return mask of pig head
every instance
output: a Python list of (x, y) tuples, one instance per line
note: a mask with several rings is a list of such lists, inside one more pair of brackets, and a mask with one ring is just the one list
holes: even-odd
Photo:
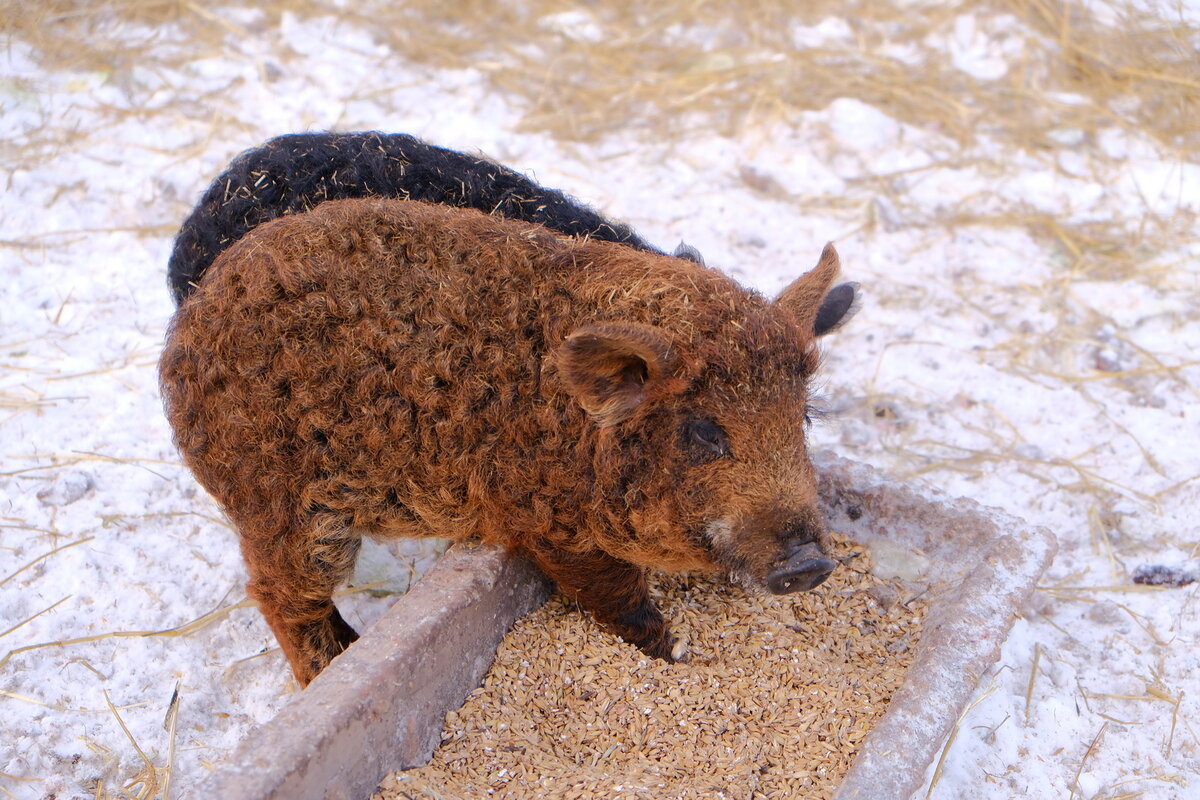
[[(570, 334), (553, 356), (559, 379), (601, 432), (597, 439), (596, 493), (608, 496), (609, 518), (594, 528), (604, 552), (636, 566), (672, 570), (724, 570), (749, 588), (783, 594), (815, 588), (835, 570), (805, 442), (805, 430), (810, 421), (809, 384), (820, 362), (817, 339), (840, 326), (853, 314), (858, 296), (856, 283), (833, 284), (840, 267), (834, 246), (827, 244), (816, 267), (790, 284), (773, 303), (764, 303), (740, 318), (694, 319), (694, 330), (705, 332), (681, 343), (661, 328), (634, 322), (609, 322), (584, 326)], [(621, 619), (604, 621), (650, 653), (668, 659), (683, 656), (648, 600), (626, 598)], [(584, 606), (603, 607), (609, 603), (579, 597)], [(631, 594), (642, 595), (641, 581), (636, 581)], [(587, 591), (602, 591), (593, 581)]]

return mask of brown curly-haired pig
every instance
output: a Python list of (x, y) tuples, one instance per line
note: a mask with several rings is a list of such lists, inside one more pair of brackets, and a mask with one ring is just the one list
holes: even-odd
[(349, 576), (363, 535), (473, 537), (524, 552), (608, 629), (660, 659), (683, 657), (647, 592), (645, 570), (723, 570), (778, 594), (813, 587), (833, 570), (805, 443), (808, 383), (820, 359), (814, 339), (847, 318), (855, 296), (853, 283), (831, 288), (839, 266), (833, 247), (773, 302), (700, 264), (608, 242), (571, 239), (537, 225), (416, 201), (359, 199), (333, 202), (259, 226), (220, 257), (172, 321), (160, 368), (167, 413), (185, 462), (236, 523), (250, 576), (249, 588), (303, 686), (357, 637), (332, 604), (333, 588)]

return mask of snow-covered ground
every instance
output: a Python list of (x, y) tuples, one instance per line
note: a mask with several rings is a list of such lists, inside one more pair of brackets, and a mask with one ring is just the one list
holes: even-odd
[[(673, 137), (654, 136), (648, 124), (573, 143), (546, 134), (479, 68), (441, 69), (406, 61), (368, 23), (244, 10), (221, 18), (231, 31), (221, 50), (160, 64), (146, 55), (185, 47), (188, 21), (149, 30), (130, 20), (105, 27), (106, 35), (147, 46), (104, 69), (45, 64), (28, 37), (8, 39), (0, 55), (0, 154), (5, 180), (0, 221), (0, 796), (20, 798), (144, 796), (173, 754), (172, 796), (179, 797), (296, 690), (267, 628), (244, 600), (244, 574), (234, 534), (178, 461), (160, 407), (154, 367), (172, 307), (164, 281), (172, 234), (199, 194), (235, 153), (281, 132), (328, 128), (409, 131), (441, 145), (483, 152), (626, 221), (660, 247), (686, 240), (736, 278), (771, 294), (813, 263), (825, 240), (837, 241), (847, 276), (861, 283), (867, 300), (860, 315), (827, 343), (821, 394), (833, 414), (814, 428), (813, 440), (892, 475), (1005, 509), (1057, 533), (1062, 550), (949, 746), (932, 798), (1200, 797), (1200, 611), (1196, 585), (1153, 590), (1130, 582), (1144, 564), (1199, 570), (1200, 521), (1200, 238), (1178, 235), (1200, 214), (1200, 168), (1137, 129), (1116, 124), (1098, 132), (1067, 127), (1025, 149), (981, 135), (970, 140), (850, 96), (754, 125), (693, 127)], [(1017, 69), (1012, 31), (963, 13), (922, 44), (950, 69), (994, 81)], [(794, 31), (797, 47), (855, 48), (852, 26), (834, 18)], [(587, 11), (548, 16), (545, 25), (582, 39), (599, 35)], [(361, 629), (389, 602), (361, 592), (343, 599)], [(1200, 8), (1171, 4), (1165, 18), (1200, 25)], [(1098, 231), (1126, 230), (1122, 262)]]

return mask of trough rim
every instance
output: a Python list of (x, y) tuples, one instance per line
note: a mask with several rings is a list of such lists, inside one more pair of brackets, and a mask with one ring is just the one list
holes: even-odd
[[(902, 525), (920, 526), (929, 510), (944, 520), (938, 537), (931, 529), (918, 553), (936, 559), (941, 573), (930, 587), (925, 618), (912, 663), (883, 716), (870, 731), (834, 796), (834, 800), (907, 799), (924, 786), (928, 772), (985, 675), (998, 660), (1002, 646), (1040, 578), (1057, 553), (1057, 539), (1049, 530), (966, 498), (944, 499), (936, 492), (921, 492), (889, 480), (869, 466), (824, 452), (815, 455), (822, 499), (827, 508), (830, 526), (869, 548), (875, 542), (896, 540), (888, 531)], [(974, 556), (955, 569), (949, 559), (956, 547), (966, 545)]]

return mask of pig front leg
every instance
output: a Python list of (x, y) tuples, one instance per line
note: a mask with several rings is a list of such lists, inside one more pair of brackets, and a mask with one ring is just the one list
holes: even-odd
[(562, 593), (574, 599), (606, 629), (633, 644), (649, 655), (671, 662), (686, 660), (686, 651), (670, 633), (662, 614), (651, 601), (645, 576), (641, 569), (599, 550), (592, 550), (581, 554), (556, 551), (531, 553), (533, 558), (546, 575), (555, 581)]
[(242, 548), (250, 577), (247, 588), (276, 637), (301, 687), (305, 687), (337, 656), (359, 637), (353, 628), (344, 621), (333, 602), (333, 590), (350, 576), (361, 543), (359, 539), (347, 536), (322, 539), (300, 532), (276, 536), (270, 535), (270, 528), (242, 527)]

